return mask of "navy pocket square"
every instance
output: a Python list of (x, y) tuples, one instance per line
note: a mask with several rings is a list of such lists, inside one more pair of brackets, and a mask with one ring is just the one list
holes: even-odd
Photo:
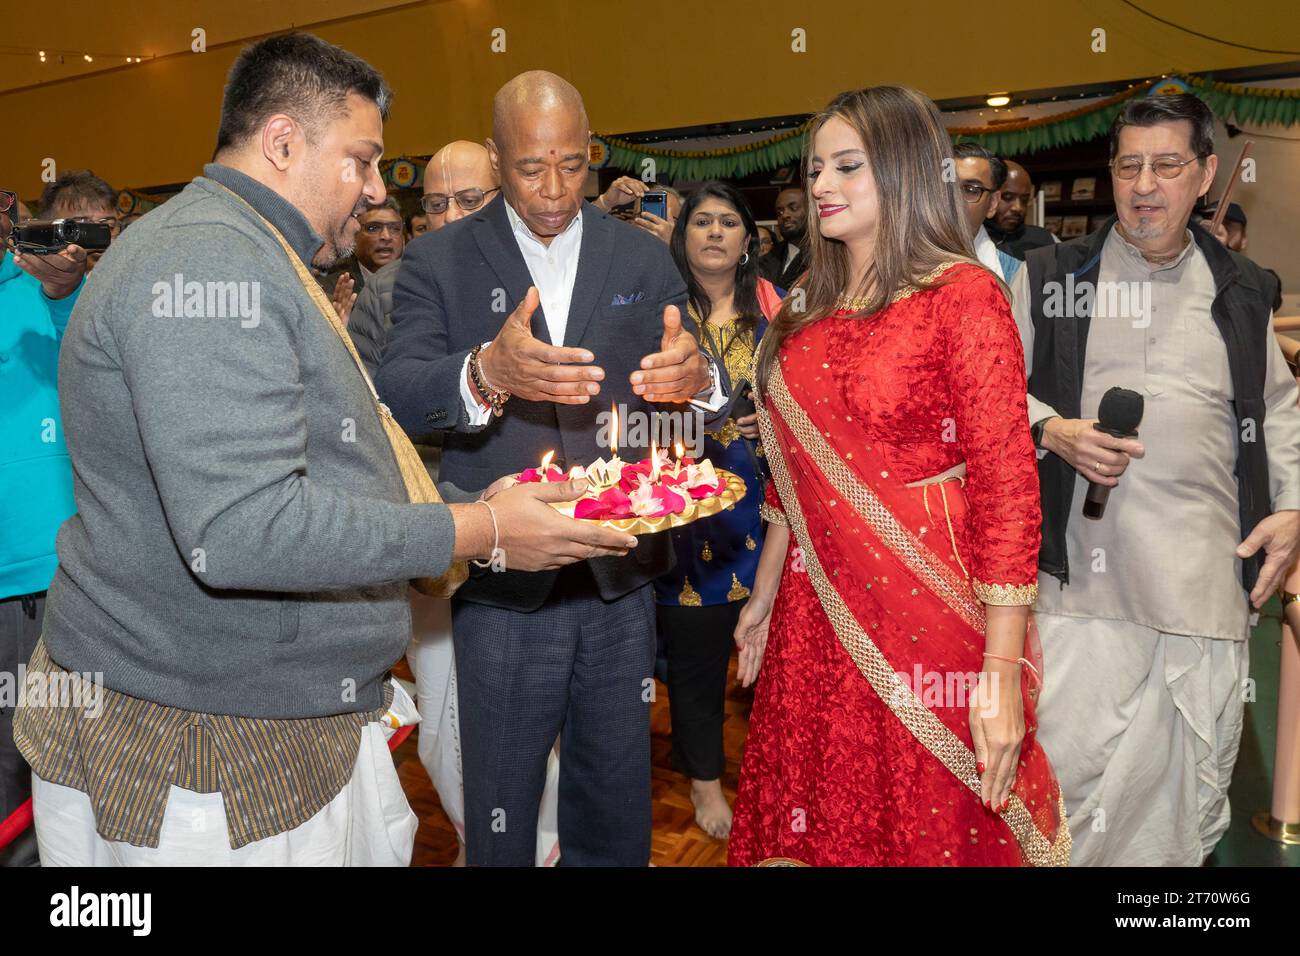
[(611, 306), (618, 306), (627, 305), (642, 301), (644, 298), (644, 292), (636, 292), (629, 295), (615, 294), (611, 302)]

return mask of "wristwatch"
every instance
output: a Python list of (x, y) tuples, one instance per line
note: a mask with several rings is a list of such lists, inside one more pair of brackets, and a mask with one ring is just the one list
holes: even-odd
[(1032, 424), (1030, 429), (1033, 442), (1035, 448), (1040, 449), (1044, 448), (1042, 443), (1045, 425), (1048, 421), (1061, 416), (1048, 416)]

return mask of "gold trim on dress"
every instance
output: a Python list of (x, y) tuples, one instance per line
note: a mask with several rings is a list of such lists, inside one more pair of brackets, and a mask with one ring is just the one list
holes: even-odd
[[(809, 578), (835, 634), (872, 689), (914, 737), (964, 785), (978, 796), (982, 789), (973, 751), (925, 705), (909, 682), (902, 680), (862, 627), (824, 571), (805, 522), (765, 401), (755, 392), (758, 419), (765, 443), (773, 450), (770, 455), (771, 470), (791, 528), (800, 545)], [(1071, 841), (1063, 798), (1057, 787), (1058, 823), (1056, 840), (1052, 842), (1038, 828), (1020, 796), (1012, 792), (1008, 809), (1000, 814), (1017, 840), (1023, 861), (1034, 866), (1062, 866), (1068, 864)], [(902, 527), (878, 498), (849, 475), (858, 486), (846, 495), (837, 486), (837, 495), (857, 508), (866, 521), (924, 582), (938, 593), (933, 570), (921, 563), (928, 552)], [(771, 397), (799, 441), (805, 441), (805, 430), (820, 438), (803, 411), (787, 392), (779, 362), (774, 364), (769, 384)], [(834, 467), (833, 450), (819, 442), (816, 447), (805, 447), (824, 474), (842, 478), (847, 469)], [(983, 613), (980, 607), (978, 631), (983, 631)], [(938, 586), (949, 587), (948, 575)]]
[(971, 584), (977, 598), (986, 605), (997, 606), (1032, 606), (1036, 601), (1038, 590), (1037, 583), (1027, 584), (994, 584), (983, 582), (977, 579), (972, 579)]
[[(867, 524), (912, 571), (971, 627), (982, 633), (985, 626), (983, 605), (975, 599), (966, 577), (949, 566), (915, 535), (898, 521), (896, 517), (842, 460), (789, 393), (779, 367), (774, 367), (768, 386), (770, 397), (791, 430), (834, 489), (838, 497), (852, 505)], [(778, 484), (783, 506), (786, 500), (785, 490)], [(770, 443), (775, 438), (764, 432), (764, 443)], [(780, 455), (774, 453), (768, 461), (775, 462)]]
[(746, 599), (750, 596), (750, 589), (739, 582), (737, 574), (734, 571), (732, 577), (733, 579), (732, 586), (728, 593), (728, 602), (734, 602)]
[(760, 516), (765, 520), (774, 525), (785, 527), (789, 527), (788, 521), (782, 511), (774, 507), (766, 501), (762, 501), (759, 506)]
[(741, 437), (740, 431), (733, 418), (728, 418), (720, 429), (705, 432), (706, 435), (714, 438), (726, 449), (730, 444)]
[[(892, 305), (918, 292), (927, 290), (933, 282), (949, 269), (967, 260), (955, 260), (942, 263), (936, 268), (892, 293), (887, 304)], [(836, 301), (837, 309), (858, 312), (863, 310), (869, 302), (868, 297), (841, 294)]]
[(698, 607), (702, 606), (702, 599), (699, 593), (690, 585), (689, 579), (687, 576), (684, 580), (684, 584), (679, 595), (679, 605), (686, 607)]

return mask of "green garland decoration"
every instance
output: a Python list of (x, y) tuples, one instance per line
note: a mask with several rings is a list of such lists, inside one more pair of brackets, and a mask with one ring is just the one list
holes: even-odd
[[(812, 120), (754, 144), (713, 150), (671, 150), (639, 145), (614, 137), (602, 137), (609, 149), (608, 165), (641, 176), (643, 161), (653, 159), (656, 177), (693, 180), (742, 178), (758, 171), (773, 170), (799, 161)], [(1154, 78), (1073, 111), (1035, 120), (1016, 121), (993, 129), (987, 127), (949, 128), (954, 140), (974, 140), (999, 155), (1023, 155), (1105, 136), (1124, 103), (1168, 78)], [(1203, 99), (1221, 119), (1238, 124), (1300, 126), (1300, 90), (1267, 89), (1222, 83), (1183, 74), (1173, 74), (1189, 91)]]
[(645, 160), (653, 160), (655, 178), (699, 180), (718, 178), (742, 178), (755, 172), (776, 169), (799, 160), (803, 151), (806, 131), (812, 123), (810, 119), (799, 126), (751, 144), (708, 150), (679, 150), (637, 145), (616, 137), (602, 136), (609, 149), (609, 166), (641, 175)]
[(1202, 98), (1221, 119), (1237, 124), (1290, 126), (1300, 124), (1300, 89), (1263, 89), (1216, 82), (1212, 80), (1183, 76), (1183, 80), (1194, 94)]
[(1147, 91), (1156, 81), (1152, 80), (1132, 87), (1078, 109), (1038, 119), (1016, 121), (993, 129), (986, 127), (951, 127), (947, 130), (954, 141), (974, 141), (997, 155), (1009, 156), (1022, 155), (1093, 139), (1106, 133), (1126, 101)]

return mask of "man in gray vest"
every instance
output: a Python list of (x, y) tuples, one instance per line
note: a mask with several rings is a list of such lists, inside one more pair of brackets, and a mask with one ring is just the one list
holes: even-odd
[[(1228, 789), (1241, 735), (1247, 676), (1250, 608), (1266, 601), (1295, 558), (1300, 532), (1300, 418), (1297, 391), (1271, 329), (1272, 278), (1189, 221), (1196, 200), (1214, 180), (1213, 115), (1199, 98), (1179, 95), (1133, 98), (1111, 128), (1111, 168), (1117, 216), (1091, 236), (1031, 250), (1013, 285), (1013, 308), (1025, 345), (1031, 430), (1039, 450), (1043, 521), (1037, 618), (1046, 673), (1038, 709), (1039, 735), (1063, 787), (1077, 865), (1197, 866), (1209, 855), (1229, 824)], [(1093, 427), (1102, 397), (1113, 386), (1141, 393), (1145, 410), (1137, 437), (1114, 437)], [(1104, 515), (1091, 521), (1079, 513), (1090, 482), (1110, 489)]]

